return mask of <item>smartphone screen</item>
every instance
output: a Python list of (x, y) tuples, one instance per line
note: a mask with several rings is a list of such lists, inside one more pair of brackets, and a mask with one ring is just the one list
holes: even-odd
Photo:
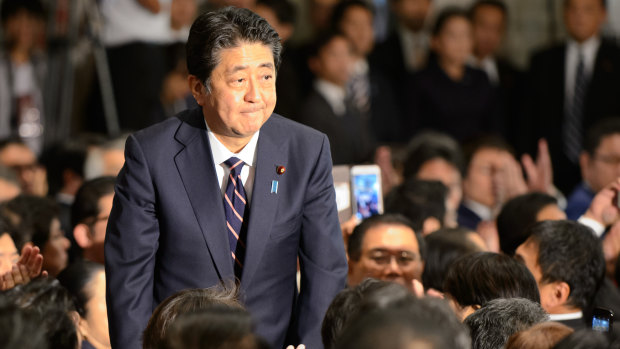
[(380, 200), (380, 187), (379, 180), (380, 182), (379, 174), (375, 173), (369, 173), (367, 174), (359, 174), (353, 175), (352, 181), (353, 187), (353, 192), (356, 203), (356, 215), (359, 220), (381, 213)]
[(613, 313), (611, 310), (602, 308), (595, 308), (593, 312), (592, 325), (592, 330), (602, 332), (611, 332), (613, 321)]

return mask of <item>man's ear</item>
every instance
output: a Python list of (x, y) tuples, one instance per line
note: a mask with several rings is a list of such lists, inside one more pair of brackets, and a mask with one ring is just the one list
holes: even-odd
[(547, 283), (539, 287), (541, 300), (541, 304), (545, 310), (549, 313), (553, 313), (557, 312), (558, 308), (564, 307), (567, 304), (570, 293), (570, 286), (566, 282), (560, 281), (555, 282)]
[(206, 91), (205, 90), (204, 82), (199, 79), (195, 76), (190, 74), (188, 77), (188, 82), (190, 90), (194, 98), (199, 105), (202, 106), (204, 105), (204, 99)]
[(90, 228), (85, 224), (79, 224), (74, 228), (73, 233), (75, 240), (79, 246), (83, 249), (90, 247), (92, 244), (92, 239), (90, 231)]
[(591, 173), (589, 166), (590, 166), (591, 158), (589, 154), (585, 151), (582, 151), (579, 158), (579, 162), (581, 174), (582, 178), (587, 182), (589, 182), (590, 176), (590, 171)]
[(425, 237), (426, 236), (440, 229), (441, 227), (441, 223), (437, 218), (433, 217), (429, 217), (424, 220), (423, 225), (422, 233)]

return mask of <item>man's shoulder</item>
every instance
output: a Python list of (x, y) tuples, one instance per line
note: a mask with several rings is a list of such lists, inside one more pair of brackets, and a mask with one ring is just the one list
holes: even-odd
[(544, 63), (546, 64), (551, 63), (556, 63), (560, 60), (563, 60), (565, 55), (566, 49), (566, 43), (561, 43), (552, 46), (539, 49), (534, 52), (531, 57), (531, 65), (534, 65)]
[(201, 116), (201, 112), (199, 108), (189, 109), (181, 112), (176, 115), (158, 123), (133, 133), (132, 135), (139, 143), (152, 145), (156, 147), (165, 146), (166, 139), (173, 142), (182, 124), (186, 124), (194, 128), (206, 130), (206, 126), (204, 124), (204, 120)]

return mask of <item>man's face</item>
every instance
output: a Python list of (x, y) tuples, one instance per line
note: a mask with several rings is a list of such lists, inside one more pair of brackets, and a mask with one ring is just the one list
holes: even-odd
[(478, 7), (473, 18), (474, 51), (478, 56), (483, 58), (496, 53), (499, 49), (505, 28), (505, 20), (503, 12), (496, 7), (483, 5)]
[(467, 171), (467, 175), (463, 182), (463, 191), (466, 198), (477, 202), (491, 208), (496, 204), (497, 192), (498, 189), (495, 181), (496, 173), (502, 169), (503, 165), (502, 157), (507, 156), (511, 156), (506, 151), (494, 148), (480, 148), (473, 156)]
[(564, 9), (564, 16), (566, 28), (570, 36), (578, 42), (582, 42), (599, 33), (601, 27), (606, 19), (606, 11), (601, 2), (601, 0), (569, 0)]
[(311, 68), (316, 75), (325, 80), (342, 87), (345, 87), (350, 78), (353, 59), (350, 42), (344, 36), (336, 36), (326, 45), (319, 51), (318, 56), (311, 59)]
[(462, 198), (462, 183), (461, 174), (457, 168), (443, 159), (439, 158), (435, 158), (427, 161), (421, 166), (417, 174), (417, 178), (424, 180), (437, 180), (442, 182), (449, 190), (448, 197), (446, 201), (446, 206), (448, 210), (453, 211), (457, 210)]
[(350, 40), (358, 56), (366, 57), (372, 49), (374, 44), (373, 15), (370, 11), (360, 6), (352, 6), (347, 9), (344, 15), (340, 26), (342, 31)]
[(35, 154), (25, 145), (17, 144), (8, 144), (0, 153), (0, 162), (4, 165), (14, 170), (18, 176), (23, 191), (28, 194), (34, 194), (37, 180), (37, 174), (39, 168)]
[(91, 227), (92, 240), (92, 244), (90, 248), (93, 252), (92, 256), (95, 262), (104, 263), (104, 242), (106, 233), (106, 229), (113, 202), (114, 194), (110, 193), (100, 198), (98, 203), (99, 213)]
[(349, 285), (355, 285), (369, 277), (387, 281), (392, 281), (403, 285), (412, 290), (412, 279), (420, 280), (423, 266), (420, 255), (418, 243), (415, 234), (411, 228), (401, 225), (382, 224), (369, 229), (366, 233), (362, 245), (361, 256), (358, 261), (349, 260)]
[(550, 304), (550, 300), (554, 298), (552, 285), (548, 283), (541, 283), (542, 275), (542, 271), (538, 262), (538, 257), (539, 249), (537, 244), (531, 240), (529, 239), (523, 243), (516, 249), (515, 256), (516, 259), (524, 263), (525, 265), (534, 277), (537, 283), (540, 295), (541, 305), (549, 314), (555, 309)]
[(17, 263), (19, 256), (17, 249), (11, 236), (7, 233), (0, 232), (0, 276), (7, 272), (11, 270), (13, 264)]
[(249, 43), (241, 42), (238, 46), (220, 50), (220, 62), (211, 73), (210, 93), (203, 89), (202, 93), (194, 93), (197, 103), (202, 106), (204, 116), (211, 130), (219, 137), (234, 138), (248, 140), (256, 133), (272, 114), (276, 103), (275, 74), (275, 68), (272, 51), (269, 47), (260, 43)]
[(592, 156), (586, 155), (582, 162), (582, 172), (585, 179), (595, 192), (597, 192), (620, 176), (620, 134), (613, 134), (603, 138)]
[(431, 7), (431, 0), (395, 0), (393, 3), (393, 11), (398, 17), (400, 22), (413, 32), (417, 32), (423, 29)]
[(20, 187), (16, 184), (12, 182), (7, 181), (3, 179), (0, 179), (0, 203), (8, 201), (14, 198), (19, 195), (21, 191)]

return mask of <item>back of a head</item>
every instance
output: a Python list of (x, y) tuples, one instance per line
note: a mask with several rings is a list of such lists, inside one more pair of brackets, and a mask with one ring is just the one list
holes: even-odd
[(0, 302), (0, 348), (7, 349), (44, 349), (48, 348), (47, 342), (45, 338), (43, 330), (40, 326), (39, 322), (36, 317), (22, 310), (15, 305), (4, 300)]
[(421, 347), (439, 349), (470, 349), (470, 339), (466, 328), (456, 317), (445, 301), (427, 297), (399, 306), (385, 308), (363, 313), (348, 326), (337, 343), (336, 348), (345, 349), (353, 348), (358, 349), (372, 349), (376, 348), (391, 349), (400, 349)]
[(538, 263), (542, 275), (539, 281), (542, 284), (550, 282), (566, 282), (570, 287), (570, 293), (567, 300), (568, 304), (585, 310), (592, 301), (602, 282), (605, 271), (605, 263), (601, 243), (590, 228), (573, 221), (564, 220), (562, 221), (545, 221), (537, 223), (528, 230), (530, 237), (525, 243), (535, 243), (538, 248)]
[(87, 153), (87, 145), (79, 141), (70, 141), (56, 144), (44, 149), (43, 153), (40, 160), (47, 170), (47, 179), (49, 187), (48, 195), (52, 197), (58, 193), (64, 186), (65, 177), (69, 171), (74, 175), (80, 178), (84, 178), (84, 169)]
[(467, 236), (471, 231), (463, 228), (444, 228), (425, 237), (426, 250), (426, 254), (424, 270), (422, 276), (422, 283), (426, 289), (432, 288), (443, 293), (443, 284), (449, 268), (455, 260), (468, 254), (477, 252), (481, 252), (479, 246), (470, 241)]
[(564, 338), (574, 332), (573, 329), (561, 323), (551, 321), (539, 323), (526, 330), (518, 332), (510, 337), (506, 345), (506, 349), (550, 349)]
[[(329, 349), (333, 348), (336, 341), (340, 336), (343, 330), (351, 319), (355, 317), (361, 311), (362, 305), (367, 296), (377, 290), (393, 284), (389, 282), (368, 278), (356, 286), (347, 288), (338, 293), (331, 303), (327, 310), (321, 326), (321, 335), (323, 344), (325, 349)], [(408, 294), (410, 292), (405, 289)]]
[(253, 322), (249, 313), (242, 309), (219, 305), (214, 305), (198, 312), (186, 314), (179, 317), (166, 334), (159, 346), (162, 349), (265, 349), (269, 348), (265, 341), (255, 334)]
[(582, 349), (603, 348), (607, 348), (610, 344), (609, 337), (605, 334), (588, 329), (582, 329), (574, 332), (566, 337), (555, 345), (552, 349)]
[(433, 181), (421, 180), (413, 178), (408, 180), (403, 184), (393, 189), (386, 198), (385, 203), (385, 213), (401, 214), (409, 219), (412, 223), (413, 228), (416, 233), (424, 233), (425, 221), (429, 218), (435, 218), (440, 226), (443, 226), (446, 210), (446, 199), (448, 192), (448, 188), (442, 183), (438, 181)]
[(464, 161), (462, 152), (458, 143), (448, 135), (436, 132), (424, 132), (412, 138), (408, 146), (408, 151), (403, 166), (403, 174), (405, 179), (414, 178), (424, 164), (428, 161), (435, 159), (441, 159), (451, 164), (463, 174), (464, 168)]
[(553, 197), (547, 194), (534, 192), (518, 196), (505, 203), (500, 212), (497, 218), (497, 228), (502, 252), (510, 256), (514, 255), (516, 248), (528, 239), (527, 228), (536, 222), (538, 212), (548, 205), (557, 204), (557, 200)]
[(512, 258), (505, 255), (488, 252), (480, 252), (464, 256), (455, 261), (449, 269), (444, 284), (444, 292), (448, 294), (461, 306), (483, 306), (491, 300), (499, 298), (524, 298), (540, 304), (540, 297), (536, 281), (526, 266)]
[(469, 327), (471, 336), (473, 349), (503, 349), (509, 339), (513, 334), (527, 329), (535, 324), (548, 320), (548, 315), (541, 306), (540, 304), (523, 298), (500, 298), (491, 301), (467, 317), (464, 322)]
[(142, 336), (143, 342), (143, 348), (153, 349), (158, 347), (169, 329), (180, 315), (186, 313), (198, 312), (216, 305), (236, 309), (244, 309), (238, 300), (238, 289), (232, 282), (204, 289), (187, 289), (180, 291), (164, 300), (153, 312), (145, 329)]
[(70, 314), (75, 308), (71, 298), (66, 290), (61, 286), (57, 280), (46, 278), (38, 278), (26, 284), (14, 288), (5, 294), (8, 299), (19, 307), (25, 312), (32, 315), (36, 320), (38, 325), (43, 329), (46, 340), (50, 348), (59, 349), (75, 349), (78, 344), (78, 339), (76, 326)]

